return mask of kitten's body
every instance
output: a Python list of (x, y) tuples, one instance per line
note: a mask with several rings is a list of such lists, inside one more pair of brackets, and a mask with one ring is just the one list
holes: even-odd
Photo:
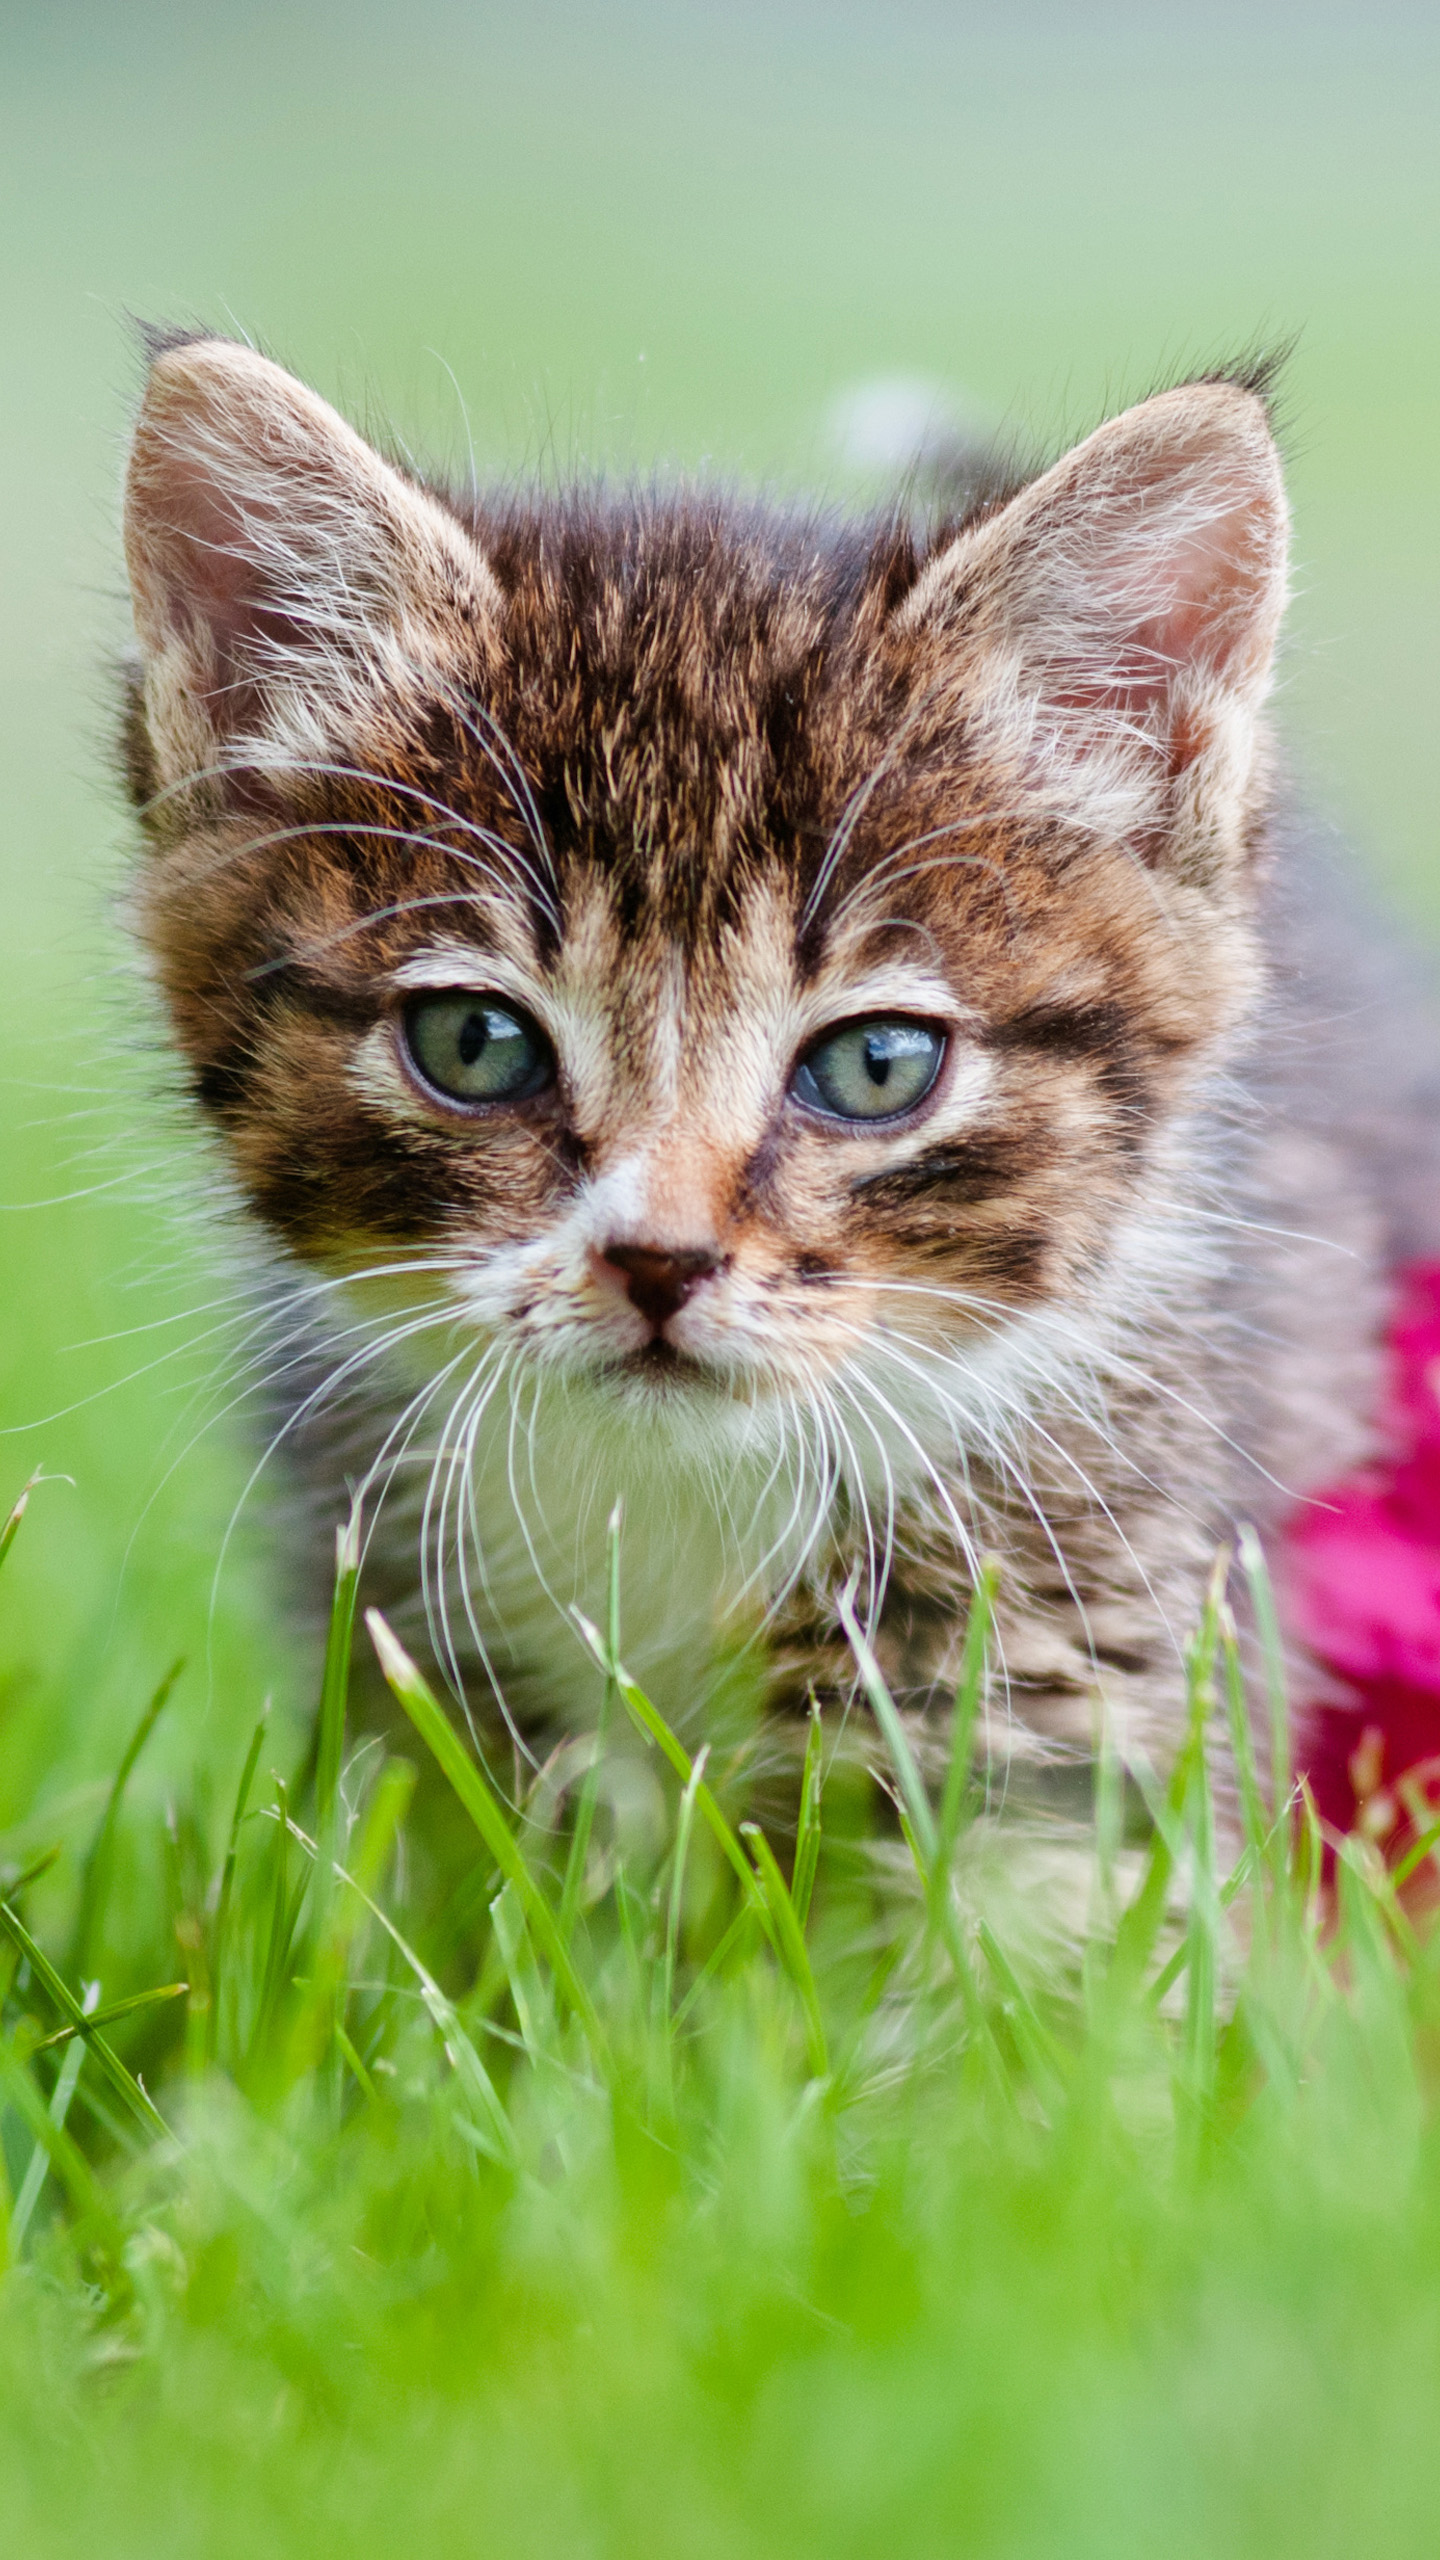
[[(716, 1656), (751, 1643), (782, 1738), (795, 1707), (854, 1688), (836, 1603), (847, 1583), (916, 1722), (952, 1681), (976, 1557), (1000, 1555), (1002, 1663), (988, 1742), (1018, 1792), (1063, 1793), (1091, 1750), (1101, 1694), (1127, 1747), (1164, 1762), (1184, 1697), (1181, 1658), (1216, 1540), (1242, 1515), (1265, 1521), (1363, 1446), (1378, 1290), (1428, 1137), (1415, 1041), (1384, 1112), (1343, 1060), (1369, 1033), (1341, 935), (1341, 1004), (1320, 969), (1295, 976), (1287, 876), (1311, 863), (1302, 836), (1274, 820), (1255, 731), (1283, 580), (1283, 505), (1259, 401), (1243, 386), (1197, 385), (1131, 412), (1041, 481), (936, 538), (766, 514), (705, 497), (458, 506), (392, 474), (307, 393), (245, 351), (200, 344), (160, 355), (136, 446), (129, 541), (147, 671), (132, 723), (132, 770), (153, 841), (139, 912), (195, 1083), (280, 1260), (271, 1349), (277, 1414), (328, 1525), (350, 1480), (382, 1492), (372, 1585), (483, 1711), (488, 1698), (536, 1738), (592, 1722), (597, 1680), (569, 1611), (600, 1615), (607, 1518), (623, 1498), (626, 1654), (678, 1723), (702, 1730)], [(411, 1024), (434, 990), (512, 1005), (551, 1060), (550, 1082), (507, 1108), (456, 1106), (415, 1070)], [(943, 1062), (913, 1110), (859, 1124), (807, 1103), (802, 1067), (849, 1025), (927, 1023)]]

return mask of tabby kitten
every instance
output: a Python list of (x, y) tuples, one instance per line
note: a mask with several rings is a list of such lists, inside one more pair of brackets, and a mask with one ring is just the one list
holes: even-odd
[(130, 781), (148, 840), (135, 909), (190, 1084), (264, 1249), (274, 1427), (307, 1479), (327, 1538), (357, 1483), (366, 1495), (371, 1583), (482, 1720), (503, 1714), (530, 1749), (594, 1722), (598, 1681), (572, 1613), (601, 1614), (607, 1518), (622, 1497), (626, 1656), (679, 1726), (703, 1733), (715, 1662), (749, 1646), (781, 1751), (809, 1693), (838, 1706), (856, 1687), (839, 1611), (846, 1590), (922, 1740), (950, 1685), (978, 1558), (1003, 1563), (989, 1765), (1018, 1799), (1061, 1807), (1091, 1753), (1101, 1699), (1126, 1752), (1163, 1765), (1183, 1706), (1182, 1656), (1217, 1537), (1355, 1456), (1385, 1235), (1373, 1180), (1383, 1149), (1327, 1086), (1339, 1039), (1329, 998), (1267, 995), (1263, 890), (1277, 839), (1261, 718), (1285, 593), (1287, 511), (1261, 384), (1198, 380), (1132, 407), (1047, 470), (936, 529), (766, 508), (711, 490), (457, 495), (383, 459), (317, 396), (250, 348), (204, 337), (157, 342), (129, 463), (126, 538), (139, 647), (127, 728)]

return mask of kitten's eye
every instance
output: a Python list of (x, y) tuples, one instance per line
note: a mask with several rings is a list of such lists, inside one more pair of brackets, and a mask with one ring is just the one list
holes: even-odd
[(492, 996), (444, 991), (412, 999), (404, 1013), (405, 1036), (412, 1060), (425, 1081), (450, 1100), (472, 1104), (523, 1099), (542, 1090), (554, 1077), (554, 1060), (548, 1044), (533, 1023)]
[(830, 1116), (870, 1122), (894, 1118), (914, 1107), (932, 1087), (944, 1056), (944, 1036), (930, 1025), (904, 1018), (873, 1017), (849, 1023), (818, 1040), (796, 1066), (790, 1090), (799, 1101)]

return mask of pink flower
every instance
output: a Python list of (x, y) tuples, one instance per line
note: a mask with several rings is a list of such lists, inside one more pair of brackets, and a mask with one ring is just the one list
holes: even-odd
[(1287, 1525), (1282, 1550), (1281, 1579), (1289, 1625), (1315, 1656), (1345, 1680), (1360, 1685), (1398, 1681), (1435, 1694), (1440, 1712), (1440, 1518), (1429, 1535), (1397, 1496), (1391, 1472), (1377, 1470), (1320, 1491)]
[[(1322, 1820), (1332, 1834), (1359, 1829), (1395, 1864), (1440, 1808), (1440, 1264), (1424, 1264), (1397, 1274), (1398, 1297), (1387, 1337), (1388, 1371), (1378, 1423), (1384, 1452), (1373, 1464), (1313, 1495), (1285, 1526), (1277, 1559), (1279, 1597), (1289, 1629), (1349, 1692), (1348, 1702), (1302, 1708), (1297, 1717), (1297, 1766), (1308, 1779)], [(1415, 1882), (1419, 1897), (1428, 1899), (1440, 1873), (1425, 1868)]]

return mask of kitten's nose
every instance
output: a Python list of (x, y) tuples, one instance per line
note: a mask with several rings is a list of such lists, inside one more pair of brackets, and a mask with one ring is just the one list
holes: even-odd
[(624, 1275), (627, 1293), (634, 1307), (658, 1328), (681, 1309), (700, 1282), (721, 1269), (720, 1258), (706, 1250), (681, 1251), (657, 1246), (611, 1242), (604, 1249), (600, 1259)]

